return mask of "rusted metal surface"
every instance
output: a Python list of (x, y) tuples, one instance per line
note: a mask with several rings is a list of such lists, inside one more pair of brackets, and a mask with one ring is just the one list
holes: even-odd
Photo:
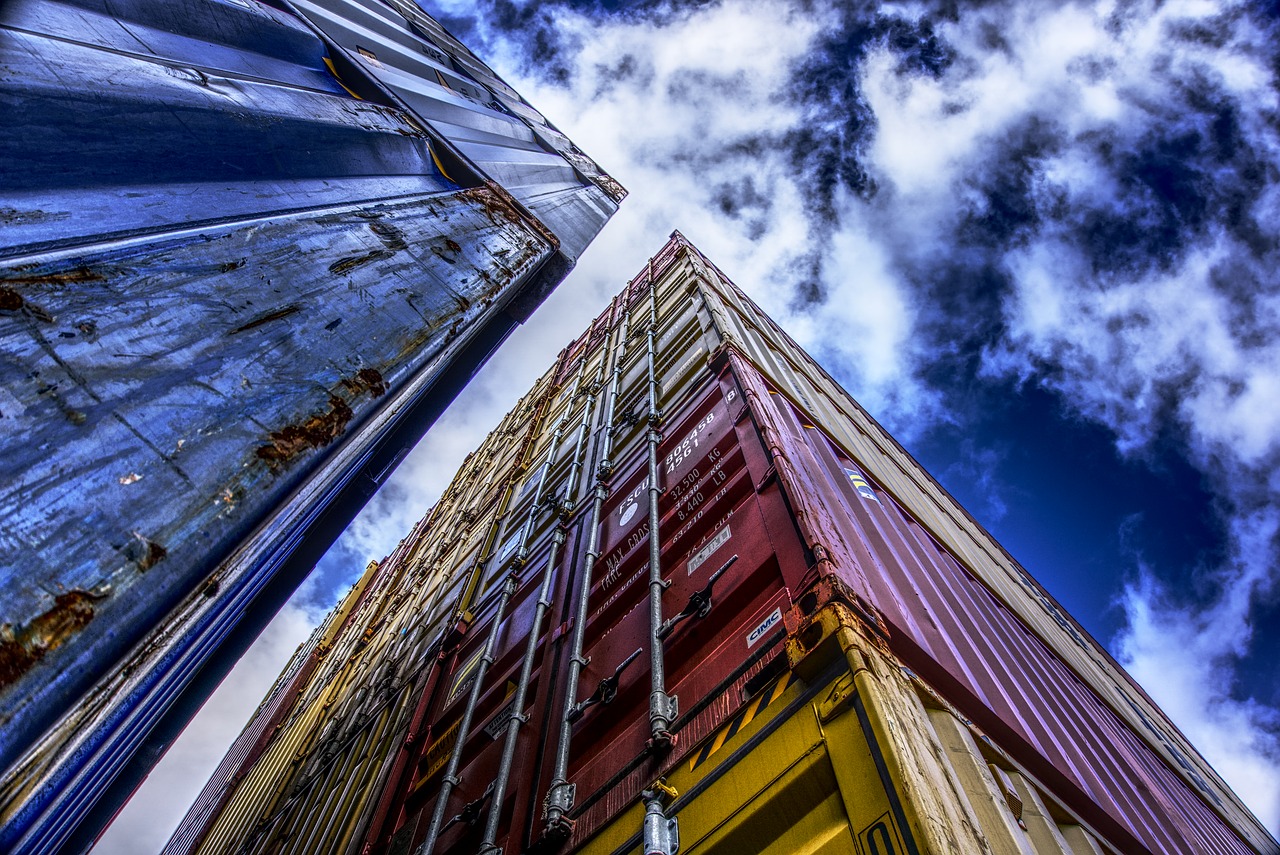
[[(310, 565), (476, 367), (562, 276), (616, 207), (606, 176), (537, 143), (532, 107), (515, 118), (490, 106), (494, 99), (523, 103), (515, 93), (417, 10), (413, 24), (381, 3), (127, 2), (16, 0), (0, 10), (0, 102), (7, 128), (0, 144), (0, 405), (0, 584), (0, 848), (32, 852), (84, 847)], [(526, 163), (498, 156), (488, 168), (459, 147), (476, 129), (460, 116), (503, 116), (488, 132), (494, 146), (542, 152)], [(376, 24), (359, 32), (366, 53), (414, 52), (428, 61), (398, 68), (395, 86), (384, 85), (348, 39), (351, 17)], [(549, 224), (530, 213), (532, 173), (559, 175), (560, 214)], [(411, 105), (396, 88), (418, 92)]]

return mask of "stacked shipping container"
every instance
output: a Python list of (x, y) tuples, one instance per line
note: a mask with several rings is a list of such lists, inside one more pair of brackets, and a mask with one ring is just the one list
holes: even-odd
[(376, 0), (19, 0), (2, 4), (0, 188), (0, 568), (0, 849), (38, 852), (85, 846), (319, 556), (489, 353), (563, 276), (618, 205), (623, 190), (472, 54), (412, 3)]
[[(676, 234), (471, 456), (432, 512), (343, 607), (351, 615), (267, 746), (209, 783), (205, 799), (227, 805), (217, 816), (191, 815), (171, 847), (174, 852), (666, 852), (795, 851), (1091, 853), (1278, 852), (1275, 842), (1136, 685), (865, 412), (711, 264)], [(256, 721), (241, 740), (259, 740)]]

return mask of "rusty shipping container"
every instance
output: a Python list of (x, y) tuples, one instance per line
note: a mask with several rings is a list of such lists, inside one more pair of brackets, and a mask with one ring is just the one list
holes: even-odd
[(239, 756), (210, 781), (200, 801), (170, 844), (170, 852), (603, 853), (739, 852), (1260, 853), (1280, 853), (1275, 841), (1135, 683), (836, 383), (704, 257), (677, 233), (469, 457), (434, 509), (341, 607), (342, 627), (285, 703), (270, 702), (246, 730)]
[(408, 0), (17, 0), (0, 5), (0, 100), (5, 118), (0, 152), (0, 584), (0, 851), (41, 852), (85, 848), (311, 566), (487, 356), (563, 277), (619, 204), (624, 190), (475, 56)]

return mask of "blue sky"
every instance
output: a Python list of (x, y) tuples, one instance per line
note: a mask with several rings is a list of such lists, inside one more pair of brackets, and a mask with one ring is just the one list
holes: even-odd
[[(470, 387), (333, 551), (191, 733), (235, 732), (253, 706), (230, 696), (258, 698), (303, 633), (372, 557), (381, 557), (429, 506), (463, 456), (673, 230), (679, 228), (801, 342), (1140, 680), (1274, 833), (1280, 829), (1280, 586), (1280, 31), (1277, 3), (1023, 2), (850, 4), (812, 0), (588, 3), (440, 0), (423, 4), (633, 193), (567, 281)], [(101, 851), (136, 851), (104, 842)]]

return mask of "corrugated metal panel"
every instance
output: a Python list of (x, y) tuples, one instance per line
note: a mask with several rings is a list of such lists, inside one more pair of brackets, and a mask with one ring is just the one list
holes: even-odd
[[(575, 260), (612, 213), (621, 196), (612, 196), (577, 170), (573, 164), (536, 134), (533, 127), (549, 130), (544, 118), (505, 87), (490, 89), (474, 78), (496, 82), (496, 76), (454, 40), (442, 38), (439, 28), (414, 27), (405, 15), (419, 20), (427, 17), (401, 3), (396, 10), (378, 0), (347, 0), (323, 2), (292, 0), (293, 6), (314, 23), (361, 68), (444, 136), (471, 162), (507, 190), (555, 233), (566, 256)], [(603, 176), (596, 167), (591, 177), (603, 183)]]
[[(830, 570), (881, 613), (896, 652), (1004, 745), (1034, 745), (1030, 755), (1046, 759), (1085, 796), (1075, 807), (1096, 803), (1128, 835), (1152, 851), (1249, 851), (1203, 800), (1177, 798), (1187, 788), (1174, 771), (1126, 727), (1114, 711), (977, 579), (968, 573), (873, 482), (855, 480), (862, 473), (814, 427), (803, 427), (797, 411), (778, 397), (768, 396), (759, 415), (776, 430), (785, 456), (793, 465), (782, 475), (800, 504), (823, 510), (824, 535), (810, 540), (830, 550)], [(1134, 779), (1142, 780), (1154, 797), (1135, 797)], [(800, 486), (787, 472), (803, 469), (806, 481)], [(1201, 795), (1212, 800), (1217, 794), (1201, 780)]]
[[(414, 852), (434, 837), (435, 851), (626, 853), (637, 849), (644, 790), (661, 776), (683, 793), (671, 807), (682, 823), (683, 851), (814, 851), (1019, 853), (1249, 851), (1250, 817), (1221, 816), (1106, 701), (1117, 686), (1095, 686), (1056, 653), (1040, 633), (1069, 633), (1071, 625), (1032, 626), (995, 589), (964, 565), (837, 436), (855, 432), (885, 448), (897, 448), (873, 422), (851, 429), (826, 377), (677, 235), (628, 286), (468, 459), (438, 504), (436, 518), (388, 561), (414, 602), (435, 589), (429, 627), (441, 654), (415, 691), (416, 712), (394, 760), (354, 749), (308, 786), (329, 799), (238, 817), (242, 828), (269, 817), (274, 836), (251, 839), (250, 851), (305, 851), (348, 834), (339, 816), (374, 815), (363, 840), (370, 851)], [(343, 688), (311, 702), (334, 709), (298, 725), (326, 743), (359, 711), (374, 712), (362, 695), (403, 652), (379, 640), (366, 658), (352, 632)], [(925, 476), (902, 451), (897, 486), (905, 494)], [(686, 614), (653, 639), (650, 595), (657, 591), (663, 620)], [(348, 787), (391, 765), (381, 792)], [(774, 337), (744, 353), (735, 342), (755, 328)], [(289, 779), (276, 765), (276, 780), (243, 803), (261, 803)]]
[[(294, 706), (296, 711), (262, 759), (250, 769), (199, 846), (199, 851), (270, 850), (274, 845), (301, 852), (340, 852), (345, 839), (363, 829), (376, 805), (380, 781), (388, 775), (410, 728), (413, 705), (407, 701), (431, 682), (436, 672), (429, 654), (452, 623), (466, 573), (456, 573), (449, 585), (449, 574), (487, 536), (496, 508), (460, 526), (467, 536), (457, 538), (446, 509), (452, 506), (462, 514), (468, 498), (487, 492), (485, 470), (469, 467), (442, 497), (434, 512), (438, 526), (419, 525), (380, 566), (368, 592), (348, 623), (349, 631), (336, 637), (325, 668), (317, 672)], [(471, 458), (503, 462), (490, 448), (505, 448), (511, 437), (530, 431), (529, 420), (510, 417), (492, 440)], [(395, 673), (396, 695), (388, 700), (378, 690), (386, 673)], [(416, 577), (440, 582), (410, 585), (407, 580)], [(179, 840), (172, 851), (190, 851)], [(515, 414), (527, 416), (530, 410), (522, 405)]]
[(372, 561), (357, 583), (338, 606), (294, 655), (264, 700), (213, 773), (173, 835), (164, 851), (168, 853), (189, 851), (197, 847), (207, 832), (209, 824), (223, 811), (237, 783), (258, 761), (291, 711), (319, 665), (338, 637), (352, 610), (362, 598), (379, 565)]
[[(465, 379), (561, 276), (615, 208), (621, 190), (579, 153), (569, 159), (539, 145), (530, 107), (518, 118), (500, 105), (520, 98), (490, 72), (449, 38), (441, 50), (387, 5), (337, 0), (271, 7), (249, 0), (186, 0), (170, 3), (15, 0), (0, 12), (0, 99), (6, 118), (0, 182), (0, 409), (9, 427), (0, 444), (0, 548), (6, 597), (0, 612), (0, 846), (33, 851), (86, 843), (260, 627), (331, 539)], [(479, 163), (463, 150), (474, 146), (524, 152)], [(358, 37), (366, 54), (408, 57), (392, 69), (342, 44)], [(530, 205), (547, 209), (548, 223), (530, 214)]]

